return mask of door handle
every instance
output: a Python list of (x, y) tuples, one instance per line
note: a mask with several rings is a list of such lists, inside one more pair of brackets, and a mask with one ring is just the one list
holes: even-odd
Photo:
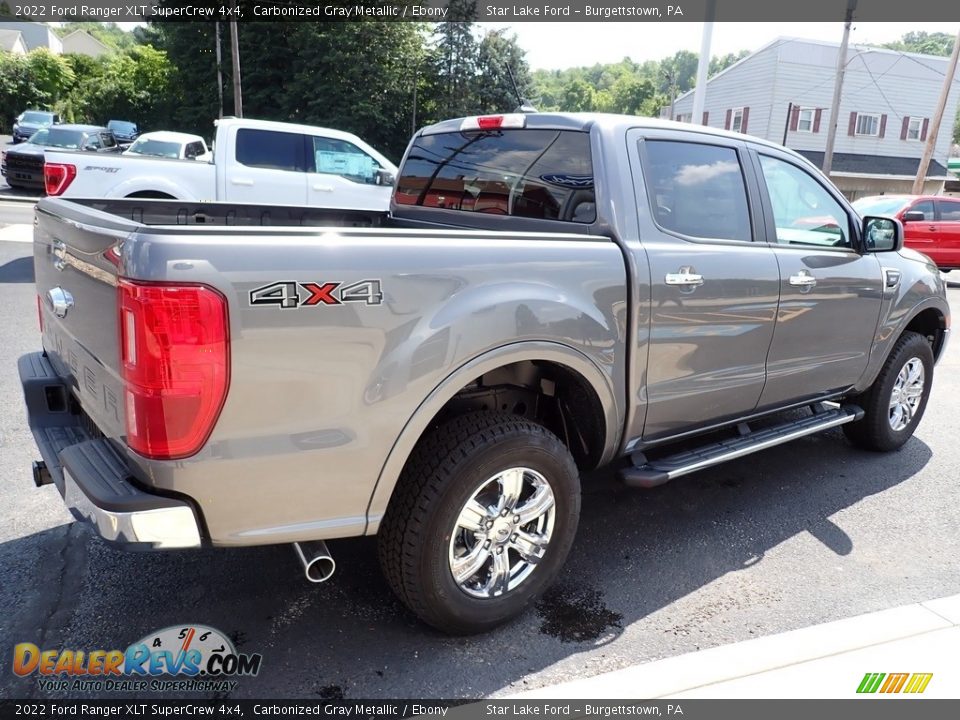
[(936, 231), (937, 230), (937, 226), (933, 225), (929, 225), (931, 226), (928, 226), (928, 230), (932, 231)]
[(249, 179), (241, 178), (233, 178), (229, 181), (234, 185), (243, 186), (254, 186), (254, 181)]
[(665, 277), (665, 284), (671, 286), (694, 287), (703, 285), (704, 279), (702, 275), (694, 273), (692, 267), (683, 267), (676, 273), (667, 273)]
[(800, 272), (789, 277), (789, 285), (799, 287), (810, 288), (816, 285), (818, 280), (806, 270), (801, 270)]
[(315, 184), (311, 186), (313, 190), (323, 192), (333, 192), (335, 187), (327, 185), (321, 185)]

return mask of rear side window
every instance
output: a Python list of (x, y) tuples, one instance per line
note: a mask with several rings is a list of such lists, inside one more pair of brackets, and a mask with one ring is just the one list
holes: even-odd
[(745, 183), (737, 152), (731, 148), (695, 143), (658, 140), (646, 140), (645, 145), (646, 153), (645, 174), (651, 207), (657, 224), (664, 229), (686, 236), (698, 238), (750, 241), (752, 236)]
[(117, 143), (112, 132), (106, 133), (101, 133), (101, 137), (104, 148), (110, 148), (115, 147)]
[(942, 221), (955, 222), (960, 222), (960, 201), (956, 201), (940, 200), (941, 218)]
[(298, 172), (304, 170), (303, 155), (304, 138), (299, 134), (242, 128), (237, 131), (236, 150), (236, 158), (239, 163), (250, 167)]
[(596, 218), (593, 172), (588, 133), (574, 131), (517, 129), (486, 132), (448, 133), (418, 137), (411, 148), (398, 180), (394, 200), (401, 205), (413, 205), (488, 214), (591, 224)]

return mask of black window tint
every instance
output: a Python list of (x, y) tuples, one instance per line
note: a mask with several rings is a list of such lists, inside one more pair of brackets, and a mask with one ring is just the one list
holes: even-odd
[(919, 202), (909, 210), (913, 212), (923, 212), (923, 220), (927, 221), (931, 221), (935, 220), (934, 205), (932, 201), (928, 200)]
[(485, 132), (449, 133), (419, 137), (411, 148), (397, 183), (395, 199), (398, 204), (415, 205), (461, 211), (582, 223), (592, 223), (596, 217), (592, 164), (588, 133), (573, 131), (515, 129)]
[(303, 136), (298, 134), (254, 129), (239, 129), (237, 133), (236, 148), (237, 162), (249, 167), (293, 171), (301, 171), (303, 167), (302, 159), (303, 153)]
[(956, 222), (960, 221), (960, 202), (956, 201), (940, 200), (941, 212), (941, 220), (944, 221)]
[(694, 143), (654, 140), (648, 140), (646, 144), (646, 158), (645, 173), (651, 207), (657, 223), (664, 229), (691, 237), (750, 241), (752, 236), (746, 189), (741, 166), (736, 151), (730, 148)]
[(849, 219), (843, 207), (825, 188), (819, 181), (806, 171), (788, 162), (761, 154), (760, 159), (764, 178), (773, 211), (778, 242), (783, 244), (815, 246), (825, 248), (851, 248)]

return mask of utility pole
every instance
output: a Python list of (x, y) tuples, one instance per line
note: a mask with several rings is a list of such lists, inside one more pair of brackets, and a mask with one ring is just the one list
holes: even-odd
[[(234, 109), (234, 113), (236, 117), (243, 117), (242, 106), (241, 75), (238, 39), (237, 21), (233, 19), (230, 22), (233, 77)], [(230, 0), (235, 14), (236, 0)]]
[(912, 190), (912, 194), (921, 194), (926, 176), (935, 148), (942, 119), (955, 74), (960, 54), (960, 32), (958, 32), (954, 45), (947, 71), (945, 75), (937, 107), (929, 128), (923, 155), (920, 162)]
[(840, 103), (844, 74), (847, 63), (847, 52), (849, 41), (849, 36), (853, 18), (853, 14), (857, 5), (857, 0), (848, 0), (845, 18), (844, 32), (838, 56), (836, 77), (832, 104), (822, 170), (829, 177), (832, 167), (833, 154), (839, 117)]
[(788, 110), (785, 124), (784, 128), (782, 145), (786, 146), (788, 137), (788, 132), (790, 124), (794, 106), (791, 101), (788, 106)]
[(716, 5), (716, 0), (708, 0), (706, 8), (706, 17), (703, 26), (701, 45), (697, 73), (696, 84), (694, 92), (692, 113), (690, 121), (694, 124), (703, 124), (702, 122), (708, 72), (710, 63), (710, 52)]
[(217, 75), (217, 79), (219, 107), (219, 117), (223, 118), (223, 92), (222, 69), (221, 43), (220, 38), (220, 21), (215, 21), (215, 43), (216, 53)]

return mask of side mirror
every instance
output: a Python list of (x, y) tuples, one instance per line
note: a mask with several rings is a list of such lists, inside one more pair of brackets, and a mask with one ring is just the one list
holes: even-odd
[(97, 151), (98, 147), (94, 144), (92, 143), (88, 143), (84, 145), (82, 149), (85, 151)]
[(375, 177), (375, 184), (385, 186), (392, 186), (396, 179), (395, 173), (386, 169), (381, 168), (377, 170)]
[(903, 219), (904, 222), (919, 222), (925, 220), (925, 214), (921, 211), (912, 210), (905, 213), (904, 212)]
[(891, 252), (901, 250), (903, 246), (903, 228), (900, 222), (894, 219), (881, 217), (868, 217), (863, 218), (863, 236), (867, 239), (867, 252)]

